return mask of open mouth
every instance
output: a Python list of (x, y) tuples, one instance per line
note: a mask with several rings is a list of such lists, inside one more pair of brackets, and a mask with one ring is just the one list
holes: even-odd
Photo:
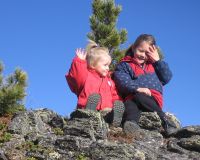
[(136, 57), (140, 60), (145, 60), (146, 58), (142, 56), (141, 56)]

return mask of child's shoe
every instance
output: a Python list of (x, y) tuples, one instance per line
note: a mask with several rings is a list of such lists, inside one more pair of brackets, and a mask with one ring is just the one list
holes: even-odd
[(127, 134), (133, 134), (138, 132), (140, 128), (138, 124), (134, 121), (126, 121), (123, 126), (123, 131)]
[(172, 122), (169, 121), (167, 117), (168, 116), (164, 116), (164, 118), (162, 118), (163, 123), (163, 127), (165, 131), (165, 135), (168, 136), (169, 136), (177, 131), (177, 128), (174, 123), (173, 125)]
[(95, 93), (93, 94), (91, 94), (88, 98), (86, 106), (86, 109), (96, 111), (96, 108), (99, 102), (100, 102), (101, 96), (99, 94)]
[(122, 119), (124, 112), (125, 108), (123, 102), (121, 101), (115, 101), (114, 103), (113, 112), (114, 116), (113, 114), (113, 126), (115, 127), (119, 127), (121, 125)]

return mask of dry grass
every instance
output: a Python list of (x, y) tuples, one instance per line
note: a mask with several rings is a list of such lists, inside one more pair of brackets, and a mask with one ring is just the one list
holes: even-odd
[(11, 121), (12, 117), (12, 115), (3, 115), (5, 116), (0, 116), (0, 138), (2, 136), (5, 131), (6, 131), (8, 126)]
[(111, 129), (108, 134), (108, 140), (111, 141), (119, 142), (124, 143), (129, 143), (127, 144), (133, 143), (136, 138), (136, 136), (132, 134), (128, 134), (124, 133), (122, 129), (120, 128), (109, 128)]

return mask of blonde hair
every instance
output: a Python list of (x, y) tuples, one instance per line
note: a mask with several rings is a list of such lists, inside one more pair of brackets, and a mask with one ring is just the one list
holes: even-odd
[(102, 47), (98, 46), (99, 45), (95, 42), (91, 40), (88, 40), (89, 42), (86, 48), (87, 55), (86, 58), (87, 62), (90, 67), (94, 67), (99, 60), (103, 57), (108, 57), (110, 60), (111, 58), (110, 54), (109, 56), (109, 51), (106, 47)]

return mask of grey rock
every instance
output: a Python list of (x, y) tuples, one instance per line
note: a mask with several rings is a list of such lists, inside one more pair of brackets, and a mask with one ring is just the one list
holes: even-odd
[[(141, 129), (136, 133), (129, 137), (128, 135), (124, 134), (122, 128), (108, 127), (100, 113), (95, 111), (85, 110), (77, 110), (72, 112), (69, 119), (63, 117), (48, 109), (37, 109), (39, 110), (34, 110), (17, 113), (13, 118), (7, 130), (13, 135), (10, 141), (2, 143), (0, 151), (0, 159), (7, 160), (4, 158), (10, 159), (23, 160), (32, 157), (36, 159), (42, 159), (53, 160), (57, 159), (62, 160), (76, 160), (80, 159), (87, 160), (162, 160), (200, 160), (200, 126), (190, 126), (181, 128), (180, 121), (172, 114), (167, 114), (168, 118), (176, 125), (177, 131), (168, 137), (162, 136), (162, 128), (161, 121), (157, 114), (152, 112), (143, 112), (139, 122)], [(55, 128), (63, 134), (57, 134), (60, 132), (55, 132)]]
[(153, 159), (151, 160), (157, 159), (157, 156), (158, 158), (160, 148), (164, 145), (164, 140), (163, 136), (159, 133), (155, 131), (143, 130), (141, 130), (141, 135), (140, 139), (136, 139), (133, 143), (132, 145), (139, 150), (143, 151), (143, 152), (145, 155), (147, 159)]
[(142, 128), (150, 130), (160, 130), (161, 126), (162, 127), (160, 118), (159, 117), (156, 112), (143, 112), (141, 115), (139, 122), (139, 124), (141, 127)]
[(0, 160), (8, 160), (5, 155), (3, 151), (0, 149)]
[(20, 134), (25, 136), (26, 135), (33, 132), (34, 133), (42, 133), (50, 131), (50, 128), (47, 123), (50, 121), (51, 117), (55, 116), (56, 115), (52, 112), (48, 110), (37, 110), (35, 111), (31, 111), (21, 112), (15, 115), (14, 116), (8, 128), (8, 131), (15, 134)]
[(176, 126), (177, 129), (180, 129), (181, 127), (181, 123), (175, 115), (171, 113), (167, 112), (165, 113), (169, 121), (175, 126)]
[(196, 126), (187, 126), (180, 129), (176, 131), (173, 135), (174, 137), (181, 138), (188, 138), (194, 135), (200, 135), (200, 126), (198, 125)]
[(91, 139), (87, 138), (85, 138), (74, 136), (66, 135), (66, 136), (59, 138), (56, 140), (55, 145), (59, 148), (64, 150), (73, 151), (80, 151), (85, 148), (89, 148), (90, 146), (93, 142), (92, 143)]
[(92, 144), (90, 147), (89, 151), (88, 149), (88, 155), (91, 159), (100, 160), (122, 160), (120, 159), (127, 160), (131, 160), (129, 159), (136, 160), (145, 160), (145, 156), (143, 152), (141, 150), (135, 149), (132, 145), (128, 144), (121, 144), (109, 142), (100, 142), (96, 141), (98, 142), (92, 143)]
[[(141, 115), (139, 122), (140, 127), (148, 130), (154, 130), (161, 131), (162, 129), (162, 122), (157, 113), (155, 112), (142, 112)], [(180, 129), (181, 128), (181, 124), (179, 120), (177, 119), (178, 118), (171, 113), (167, 112), (165, 113), (169, 121), (175, 126), (176, 126), (177, 129)]]
[(97, 112), (89, 110), (82, 110), (81, 109), (74, 111), (71, 115), (71, 120), (68, 121), (63, 130), (64, 130), (65, 135), (69, 135), (80, 136), (87, 138), (89, 138), (93, 141), (95, 141), (98, 139), (106, 139), (107, 137), (108, 128), (103, 118), (99, 112)]
[(189, 138), (184, 138), (180, 139), (180, 141), (178, 143), (180, 146), (186, 149), (194, 151), (200, 152), (200, 136), (198, 135), (194, 135), (196, 136), (193, 136)]
[(49, 123), (52, 127), (57, 128), (63, 128), (65, 123), (66, 123), (65, 119), (62, 117), (57, 115), (55, 116), (51, 119)]
[(167, 149), (168, 151), (180, 154), (186, 154), (187, 152), (184, 148), (180, 147), (177, 143), (179, 140), (175, 139), (176, 138), (172, 138), (168, 141), (167, 145)]

